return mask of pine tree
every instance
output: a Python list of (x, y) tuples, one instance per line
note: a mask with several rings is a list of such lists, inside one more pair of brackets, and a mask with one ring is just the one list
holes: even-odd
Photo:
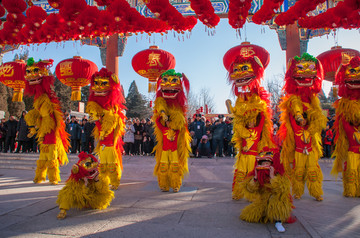
[(10, 117), (9, 116), (8, 105), (8, 100), (7, 102), (8, 97), (9, 97), (7, 88), (4, 84), (0, 83), (0, 111), (4, 111), (5, 113), (6, 118)]
[(141, 119), (152, 116), (151, 115), (151, 109), (147, 106), (148, 104), (143, 95), (139, 93), (137, 86), (135, 81), (133, 81), (130, 86), (129, 89), (128, 94), (126, 98), (126, 103), (127, 111), (126, 116), (129, 118), (137, 117)]
[(54, 84), (56, 94), (60, 102), (61, 107), (62, 111), (66, 112), (70, 111), (73, 103), (71, 103), (71, 87), (65, 85), (58, 80), (56, 76), (55, 79), (56, 77)]

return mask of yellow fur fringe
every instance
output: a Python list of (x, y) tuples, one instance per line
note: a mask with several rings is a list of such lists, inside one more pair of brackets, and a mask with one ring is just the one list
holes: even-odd
[(292, 204), (290, 194), (290, 183), (289, 179), (285, 176), (276, 175), (272, 180), (271, 178), (270, 183), (266, 184), (262, 187), (259, 186), (258, 182), (254, 182), (253, 177), (249, 177), (242, 183), (242, 187), (246, 198), (250, 197), (255, 198), (252, 203), (243, 209), (241, 213), (240, 218), (248, 222), (265, 222), (274, 222), (278, 220), (285, 221), (290, 217), (292, 209)]
[(58, 204), (60, 209), (64, 209), (67, 210), (71, 208), (84, 209), (82, 208), (90, 207), (94, 209), (104, 209), (108, 207), (114, 197), (114, 192), (109, 189), (109, 182), (105, 180), (101, 179), (97, 182), (91, 181), (86, 187), (83, 180), (77, 181), (73, 179), (69, 179), (59, 193), (56, 203)]

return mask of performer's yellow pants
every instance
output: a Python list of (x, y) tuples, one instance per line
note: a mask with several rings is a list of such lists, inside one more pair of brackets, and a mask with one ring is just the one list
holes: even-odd
[(166, 150), (168, 151), (162, 151), (160, 162), (159, 170), (157, 174), (158, 174), (158, 181), (159, 187), (163, 190), (169, 190), (170, 187), (174, 189), (179, 189), (182, 183), (182, 172), (179, 166), (179, 163), (177, 151)]
[(110, 179), (110, 183), (113, 187), (115, 189), (120, 185), (120, 181), (122, 173), (119, 162), (118, 155), (115, 148), (112, 146), (106, 146), (108, 147), (100, 148), (99, 155), (100, 162), (99, 167), (100, 177), (101, 177), (106, 180), (106, 178)]
[(39, 159), (37, 161), (37, 166), (35, 174), (34, 183), (40, 183), (46, 180), (46, 175), (48, 175), (49, 181), (54, 184), (56, 184), (61, 181), (60, 176), (59, 163), (58, 158), (58, 154), (56, 146), (56, 144), (41, 144), (39, 149), (40, 153)]
[(242, 198), (244, 195), (240, 188), (240, 183), (244, 180), (248, 173), (252, 171), (254, 169), (255, 163), (255, 155), (248, 155), (242, 154), (240, 153), (238, 158), (235, 164), (235, 170), (234, 174), (233, 183), (232, 198), (237, 200)]
[(344, 188), (343, 195), (349, 197), (360, 197), (360, 154), (349, 151), (348, 153), (348, 157), (346, 163), (346, 167), (343, 173), (343, 186)]
[(318, 163), (318, 159), (315, 152), (311, 151), (308, 155), (297, 152), (295, 152), (295, 163), (293, 167), (292, 182), (292, 193), (299, 198), (303, 195), (305, 182), (306, 181), (309, 192), (310, 195), (316, 198), (320, 198), (323, 194), (322, 185), (323, 175), (320, 167)]

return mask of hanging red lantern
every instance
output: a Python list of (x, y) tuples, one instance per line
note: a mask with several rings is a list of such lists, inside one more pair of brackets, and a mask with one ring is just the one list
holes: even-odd
[(360, 56), (360, 52), (356, 50), (352, 49), (343, 48), (340, 46), (334, 46), (328, 51), (324, 52), (317, 56), (317, 58), (321, 63), (323, 67), (324, 73), (324, 78), (325, 80), (333, 82), (335, 79), (335, 74), (339, 67), (341, 63), (343, 56), (347, 55), (351, 58), (355, 57), (356, 56)]
[(232, 48), (228, 50), (224, 56), (223, 61), (225, 67), (229, 72), (233, 62), (235, 62), (237, 57), (242, 57), (244, 58), (257, 56), (261, 62), (264, 68), (265, 69), (268, 65), (270, 61), (270, 55), (268, 51), (261, 47), (256, 45), (250, 44), (250, 42), (242, 42), (241, 44)]
[(25, 76), (26, 64), (24, 60), (17, 60), (13, 62), (7, 62), (0, 66), (0, 82), (14, 90), (12, 101), (20, 102), (23, 98), (23, 94), (25, 87)]
[(71, 96), (71, 101), (77, 101), (81, 100), (81, 87), (88, 85), (93, 74), (98, 71), (96, 64), (79, 56), (74, 56), (73, 58), (67, 59), (62, 61), (56, 66), (55, 73), (58, 79), (64, 84), (71, 87), (72, 91)]
[(176, 62), (174, 56), (170, 53), (166, 51), (159, 49), (158, 46), (150, 46), (150, 48), (139, 52), (133, 57), (132, 62), (133, 69), (140, 75), (146, 78), (148, 78), (149, 82), (149, 92), (153, 92), (156, 90), (156, 86), (157, 78), (163, 73), (169, 69), (174, 69)]

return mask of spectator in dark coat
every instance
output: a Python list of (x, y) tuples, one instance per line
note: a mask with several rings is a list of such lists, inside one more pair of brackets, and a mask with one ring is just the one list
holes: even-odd
[(215, 155), (218, 147), (218, 155), (219, 157), (223, 157), (223, 143), (225, 138), (227, 134), (227, 126), (225, 122), (223, 121), (224, 117), (223, 115), (219, 115), (219, 120), (216, 121), (213, 126), (213, 141), (212, 154)]
[(143, 131), (144, 129), (142, 124), (141, 124), (139, 119), (137, 118), (134, 124), (133, 125), (135, 130), (134, 137), (134, 154), (138, 155), (142, 155), (142, 148), (140, 148), (143, 140)]
[(225, 122), (227, 126), (227, 131), (224, 142), (224, 152), (226, 156), (232, 156), (234, 155), (234, 151), (232, 142), (231, 141), (233, 134), (233, 129), (232, 118), (228, 117)]
[(92, 132), (95, 126), (95, 124), (94, 122), (90, 122), (86, 120), (86, 122), (83, 129), (84, 129), (85, 139), (85, 146), (84, 151), (90, 153), (92, 153), (94, 149), (94, 138), (92, 134)]
[(71, 152), (72, 153), (76, 153), (78, 146), (79, 135), (81, 135), (81, 128), (77, 121), (76, 120), (75, 116), (73, 116), (72, 115), (70, 124), (68, 124), (68, 133), (70, 134)]
[(201, 120), (201, 114), (196, 114), (196, 116), (195, 120), (191, 123), (190, 127), (190, 131), (194, 131), (195, 132), (195, 136), (197, 140), (196, 148), (198, 145), (203, 135), (207, 134), (206, 133), (205, 123)]
[(145, 153), (152, 153), (153, 149), (155, 145), (155, 139), (153, 123), (151, 119), (147, 118), (146, 121), (146, 123), (144, 127), (144, 131), (146, 134), (145, 136), (147, 137), (145, 142), (144, 143), (144, 148), (146, 142), (147, 147)]
[(198, 148), (198, 153), (199, 153), (197, 157), (200, 158), (202, 157), (200, 156), (206, 156), (210, 158), (212, 157), (210, 148), (210, 144), (208, 140), (208, 138), (205, 134), (200, 140), (200, 142)]
[(9, 150), (11, 154), (14, 151), (15, 147), (15, 141), (17, 130), (17, 122), (14, 117), (15, 116), (10, 116), (9, 120), (5, 122), (5, 127), (6, 133), (5, 144), (4, 153), (8, 152)]
[(19, 153), (20, 152), (20, 148), (22, 149), (22, 153), (25, 153), (30, 151), (29, 144), (30, 140), (27, 135), (29, 134), (29, 129), (26, 123), (24, 118), (27, 113), (26, 111), (23, 111), (21, 116), (18, 122), (17, 127), (17, 133), (18, 145), (16, 150), (15, 153)]
[(5, 146), (6, 131), (5, 128), (5, 119), (1, 119), (0, 124), (0, 152), (2, 152), (4, 150)]

